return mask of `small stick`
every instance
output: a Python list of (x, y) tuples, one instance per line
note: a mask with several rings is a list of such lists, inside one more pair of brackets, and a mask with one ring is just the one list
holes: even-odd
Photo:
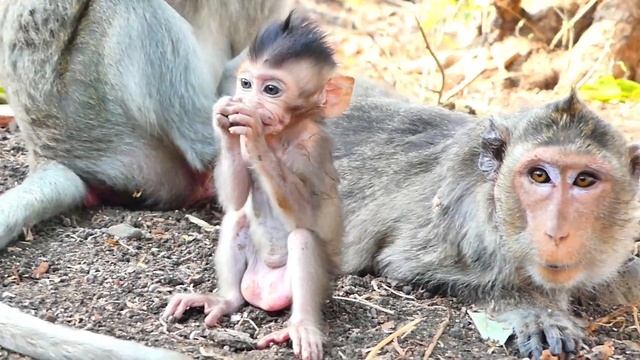
[(370, 360), (374, 359), (379, 351), (395, 339), (408, 333), (412, 331), (418, 323), (422, 321), (425, 318), (419, 318), (410, 322), (394, 332), (384, 339), (373, 348), (368, 354), (365, 360)]
[(635, 327), (639, 334), (640, 332), (640, 323), (638, 319), (638, 309), (636, 306), (632, 305), (631, 307), (632, 309), (634, 321)]
[(423, 355), (423, 360), (427, 360), (431, 357), (430, 356), (435, 348), (439, 339), (442, 335), (444, 332), (450, 321), (451, 314), (449, 310), (447, 313), (447, 317), (440, 325), (435, 335), (434, 335), (430, 344), (426, 350), (424, 356)]
[(392, 345), (401, 358), (405, 356), (405, 350), (400, 346), (398, 342), (398, 338), (396, 338), (392, 341)]
[(437, 105), (441, 105), (441, 100), (443, 95), (445, 84), (445, 72), (443, 67), (431, 47), (429, 43), (426, 35), (423, 29), (417, 16), (414, 16), (417, 25), (419, 29), (425, 44), (426, 48), (435, 61), (441, 75), (441, 86), (439, 91), (437, 91), (438, 97)]
[(333, 299), (349, 301), (362, 304), (376, 309), (392, 315), (396, 313), (395, 312), (382, 307), (365, 300), (359, 299), (354, 299), (346, 297), (337, 296), (333, 296)]
[(242, 317), (241, 321), (245, 321), (249, 322), (256, 331), (256, 334), (260, 330), (253, 320), (252, 321), (249, 317), (243, 316), (243, 319)]
[[(540, 29), (531, 21), (528, 18), (528, 16), (524, 16), (520, 13), (516, 13), (511, 9), (507, 7), (502, 7), (511, 14), (515, 16), (525, 23), (526, 25), (530, 27), (530, 28), (537, 37), (544, 40), (544, 36)], [(545, 46), (546, 48), (546, 43)]]
[(446, 102), (469, 85), (479, 77), (483, 72), (487, 70), (486, 66), (484, 66), (479, 68), (471, 75), (467, 77), (460, 83), (455, 87), (449, 91), (444, 100)]
[(579, 11), (567, 22), (563, 22), (562, 26), (558, 33), (553, 38), (549, 46), (550, 48), (554, 48), (557, 43), (563, 35), (565, 33), (570, 29), (574, 27), (578, 20), (580, 20), (593, 5), (597, 3), (598, 0), (591, 0), (590, 2), (581, 7)]
[(393, 289), (381, 282), (374, 280), (373, 279), (372, 284), (373, 288), (377, 291), (379, 291), (378, 286), (380, 286), (386, 290), (398, 296), (409, 299), (416, 300), (415, 296), (408, 295)]

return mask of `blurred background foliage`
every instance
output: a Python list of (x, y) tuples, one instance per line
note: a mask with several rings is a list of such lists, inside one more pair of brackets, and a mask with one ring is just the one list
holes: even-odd
[(566, 96), (574, 86), (594, 110), (619, 125), (634, 139), (640, 139), (640, 100), (638, 92), (640, 73), (640, 1), (615, 0), (307, 0), (295, 0), (298, 6), (306, 8), (327, 29), (334, 44), (342, 71), (358, 77), (371, 78), (418, 103), (437, 105), (481, 115), (499, 112), (507, 112)]
[[(629, 104), (619, 108), (627, 119), (640, 112), (640, 89), (640, 1), (615, 0), (312, 0), (294, 0), (294, 4), (305, 8), (328, 29), (343, 70), (356, 76), (372, 78), (419, 103), (436, 104), (481, 114), (501, 109), (507, 110), (565, 95), (571, 87), (577, 87), (584, 99), (603, 104)], [(0, 104), (7, 102), (6, 93), (0, 87)], [(426, 42), (421, 35), (421, 29), (425, 34)]]

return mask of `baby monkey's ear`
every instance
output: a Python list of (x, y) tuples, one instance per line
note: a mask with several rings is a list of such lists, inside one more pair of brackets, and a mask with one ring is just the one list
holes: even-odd
[(324, 95), (324, 100), (322, 104), (323, 112), (323, 116), (326, 118), (331, 118), (339, 116), (349, 108), (355, 80), (353, 77), (347, 76), (335, 76), (328, 79), (323, 89)]

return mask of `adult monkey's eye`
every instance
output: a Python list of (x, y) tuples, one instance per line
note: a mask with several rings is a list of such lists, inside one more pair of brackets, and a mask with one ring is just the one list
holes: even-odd
[(276, 96), (280, 94), (281, 93), (281, 89), (277, 86), (272, 84), (268, 84), (264, 86), (263, 91), (266, 94), (270, 96)]
[(587, 172), (580, 172), (576, 177), (573, 183), (573, 185), (583, 188), (586, 188), (594, 185), (598, 180), (595, 176)]
[(251, 82), (247, 79), (245, 78), (241, 78), (240, 80), (240, 84), (243, 89), (250, 89), (252, 86)]
[(550, 178), (547, 172), (544, 169), (538, 167), (531, 169), (529, 172), (529, 176), (534, 182), (539, 183), (548, 183), (550, 182)]

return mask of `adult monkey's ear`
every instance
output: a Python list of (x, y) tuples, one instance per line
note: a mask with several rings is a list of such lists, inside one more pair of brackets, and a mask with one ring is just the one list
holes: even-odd
[(482, 134), (480, 155), (478, 161), (478, 167), (488, 180), (492, 181), (496, 179), (501, 165), (503, 161), (509, 137), (508, 129), (499, 127), (494, 121), (494, 120), (490, 118), (488, 126)]
[(629, 145), (628, 149), (630, 162), (630, 168), (632, 176), (633, 176), (637, 182), (640, 178), (640, 143), (635, 143), (630, 145)]
[(337, 117), (343, 113), (349, 108), (355, 80), (352, 76), (335, 76), (328, 79), (324, 88), (324, 100), (322, 104), (323, 116), (329, 118)]

